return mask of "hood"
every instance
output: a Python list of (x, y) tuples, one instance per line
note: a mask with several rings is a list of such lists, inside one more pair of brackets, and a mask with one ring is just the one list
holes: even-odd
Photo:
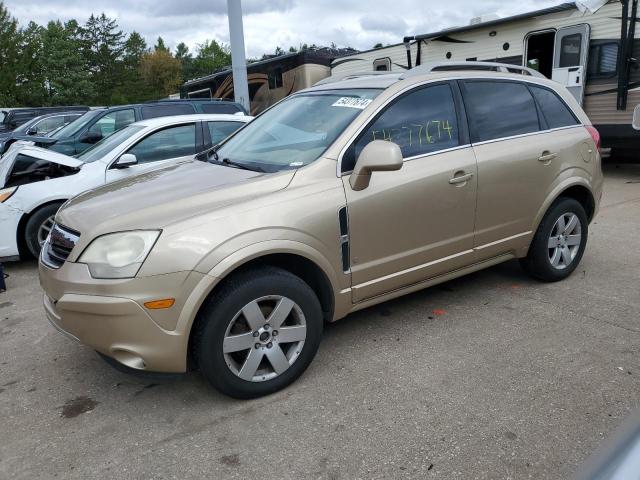
[[(33, 159), (33, 165), (41, 168), (47, 164), (52, 164), (73, 169), (77, 169), (84, 165), (82, 161), (53, 151), (31, 146), (26, 146), (10, 151), (0, 159), (0, 188), (4, 187), (11, 172), (18, 156), (22, 154), (21, 161), (22, 164), (20, 168), (29, 168), (25, 163), (25, 159)], [(46, 176), (51, 177), (51, 175)]]
[(133, 229), (155, 229), (233, 204), (274, 192), (285, 188), (293, 177), (295, 170), (267, 174), (213, 164), (196, 160), (183, 162), (117, 181), (79, 195), (70, 200), (58, 213), (56, 221), (83, 234), (89, 234), (91, 239), (100, 234)]

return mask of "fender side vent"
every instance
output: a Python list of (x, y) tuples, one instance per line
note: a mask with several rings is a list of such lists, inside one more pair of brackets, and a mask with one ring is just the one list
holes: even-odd
[(347, 207), (345, 206), (340, 209), (338, 214), (339, 218), (340, 238), (340, 243), (342, 263), (343, 272), (348, 273), (350, 270), (349, 237), (348, 226), (348, 222)]

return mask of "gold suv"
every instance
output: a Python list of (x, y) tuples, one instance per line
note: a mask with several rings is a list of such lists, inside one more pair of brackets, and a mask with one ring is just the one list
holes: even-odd
[(112, 364), (134, 370), (176, 372), (198, 369), (220, 391), (237, 398), (257, 397), (281, 389), (299, 377), (316, 355), (325, 321), (336, 321), (349, 313), (517, 257), (527, 272), (544, 282), (565, 279), (578, 266), (587, 242), (588, 226), (597, 211), (602, 188), (598, 133), (568, 90), (531, 72), (452, 71), (438, 72), (418, 68), (401, 74), (371, 75), (327, 82), (285, 98), (217, 146), (192, 160), (112, 183), (73, 198), (61, 208), (39, 259), (46, 313), (54, 327), (96, 350)]

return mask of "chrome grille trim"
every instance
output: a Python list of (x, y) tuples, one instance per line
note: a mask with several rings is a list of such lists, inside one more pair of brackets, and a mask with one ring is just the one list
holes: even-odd
[(56, 223), (53, 227), (47, 239), (42, 248), (41, 257), (42, 263), (51, 268), (56, 269), (60, 268), (67, 259), (80, 238), (80, 233)]

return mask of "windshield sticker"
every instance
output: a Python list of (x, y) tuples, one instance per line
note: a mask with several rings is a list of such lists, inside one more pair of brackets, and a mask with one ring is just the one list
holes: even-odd
[(373, 101), (370, 99), (351, 97), (342, 97), (332, 104), (332, 106), (341, 107), (346, 107), (360, 109), (364, 109)]
[(305, 165), (303, 164), (305, 163), (301, 161), (297, 161), (289, 164), (290, 167), (297, 167)]

